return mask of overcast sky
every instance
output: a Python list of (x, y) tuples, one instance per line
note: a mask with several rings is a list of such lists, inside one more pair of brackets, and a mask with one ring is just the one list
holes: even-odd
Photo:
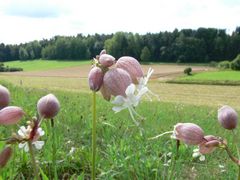
[(50, 38), (56, 35), (76, 35), (79, 33), (87, 34), (102, 33), (107, 34), (119, 31), (131, 32), (143, 34), (149, 32), (172, 31), (176, 28), (180, 29), (187, 28), (196, 29), (199, 27), (212, 27), (226, 29), (229, 33), (234, 30), (236, 26), (240, 26), (240, 0), (117, 0), (30, 0), (0, 0), (0, 42), (7, 44), (26, 42), (34, 40), (40, 40), (44, 38)]

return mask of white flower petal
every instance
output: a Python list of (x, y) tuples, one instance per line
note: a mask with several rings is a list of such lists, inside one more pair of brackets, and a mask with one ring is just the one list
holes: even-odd
[(36, 149), (40, 150), (40, 148), (41, 150), (44, 144), (44, 141), (34, 141), (36, 142), (31, 143), (35, 145)]
[(24, 151), (27, 152), (29, 151), (29, 147), (27, 141), (24, 147)]
[(199, 159), (201, 161), (205, 161), (205, 156), (203, 155), (201, 155)]
[(127, 88), (125, 92), (127, 96), (134, 94), (135, 92), (136, 87), (135, 86), (132, 82)]
[(117, 113), (123, 110), (124, 109), (128, 108), (127, 107), (121, 106), (115, 106), (112, 108), (113, 112), (114, 110), (116, 114)]
[(117, 96), (116, 96), (112, 102), (112, 103), (116, 105), (120, 105), (124, 104), (125, 100), (125, 98), (123, 96), (119, 95)]
[(194, 152), (199, 152), (199, 149), (197, 148), (192, 151)]
[(192, 155), (193, 158), (196, 158), (200, 156), (201, 155), (197, 152), (194, 152)]
[(22, 125), (18, 131), (18, 135), (24, 138), (26, 135), (27, 129), (23, 126)]
[(40, 136), (42, 136), (46, 133), (41, 129), (43, 128), (38, 128), (38, 132)]
[(21, 150), (26, 144), (26, 141), (25, 143), (19, 143), (18, 146)]

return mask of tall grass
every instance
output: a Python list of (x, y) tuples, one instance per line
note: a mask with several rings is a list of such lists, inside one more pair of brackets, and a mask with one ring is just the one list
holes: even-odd
[[(142, 126), (145, 130), (143, 136), (140, 136), (138, 128), (134, 126), (127, 111), (116, 114), (111, 110), (111, 105), (99, 96), (97, 96), (97, 115), (98, 119), (97, 128), (97, 141), (98, 153), (96, 157), (96, 175), (98, 179), (168, 179), (172, 178), (176, 179), (234, 179), (237, 170), (229, 159), (224, 151), (219, 150), (207, 156), (206, 161), (201, 163), (198, 159), (192, 159), (192, 151), (194, 147), (190, 147), (180, 146), (178, 160), (174, 160), (175, 146), (175, 141), (166, 136), (156, 140), (148, 140), (148, 138), (172, 129), (174, 124), (178, 122), (193, 122), (201, 126), (204, 130), (206, 134), (220, 135), (226, 137), (231, 147), (232, 138), (231, 133), (221, 128), (216, 119), (217, 108), (212, 108), (205, 106), (196, 106), (172, 103), (152, 102), (141, 102), (137, 111), (147, 119), (142, 122)], [(64, 178), (68, 179), (72, 178), (87, 179), (91, 178), (91, 127), (92, 113), (91, 115), (92, 101), (91, 94), (63, 92), (64, 91), (54, 91), (61, 104), (61, 109), (59, 114), (54, 120), (55, 124), (56, 152), (58, 179)], [(30, 179), (33, 177), (31, 164), (29, 155), (16, 147), (14, 156), (5, 168), (1, 170), (1, 179)], [(29, 116), (34, 116), (36, 111), (36, 104), (39, 98), (51, 92), (36, 89), (16, 87), (5, 83), (4, 85), (8, 87), (11, 93), (12, 105), (21, 106)], [(36, 153), (36, 158), (39, 162), (40, 169), (45, 178), (53, 179), (54, 173), (52, 166), (52, 145), (50, 122), (42, 123), (42, 127), (46, 133), (42, 138), (45, 142), (43, 149)], [(5, 127), (1, 127), (1, 138), (10, 136), (11, 132)], [(224, 164), (224, 172), (219, 166)], [(174, 152), (172, 156), (166, 155), (170, 152)], [(2, 148), (4, 143), (0, 141), (0, 147)], [(21, 124), (25, 124), (26, 119), (23, 119)], [(19, 128), (12, 126), (12, 131)]]

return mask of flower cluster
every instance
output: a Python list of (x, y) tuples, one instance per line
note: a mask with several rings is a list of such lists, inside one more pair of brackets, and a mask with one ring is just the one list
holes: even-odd
[[(204, 133), (202, 129), (198, 125), (191, 123), (179, 123), (174, 126), (174, 129), (172, 137), (178, 140), (183, 142), (188, 145), (198, 145), (198, 148), (193, 150), (193, 156), (194, 158), (199, 157), (201, 161), (205, 160), (205, 154), (209, 154), (213, 152), (217, 147), (225, 149), (231, 158), (235, 162), (239, 163), (239, 160), (234, 159), (230, 153), (228, 149), (226, 140), (223, 140), (223, 138), (214, 136), (212, 135), (204, 135)], [(228, 130), (232, 130), (236, 128), (237, 126), (238, 120), (238, 116), (236, 112), (232, 107), (228, 106), (225, 105), (218, 110), (218, 120), (221, 126), (226, 129)]]
[[(13, 133), (11, 137), (3, 139), (7, 145), (0, 154), (0, 167), (4, 167), (7, 163), (11, 156), (13, 152), (11, 145), (14, 144), (18, 144), (19, 148), (23, 148), (25, 152), (28, 152), (30, 147), (28, 146), (33, 145), (38, 150), (42, 148), (44, 144), (44, 141), (40, 141), (39, 138), (45, 134), (41, 127), (40, 128), (41, 123), (44, 118), (50, 119), (57, 115), (60, 107), (59, 102), (53, 94), (48, 95), (43, 97), (38, 100), (37, 106), (38, 116), (33, 118), (29, 121), (27, 121), (27, 127), (21, 126), (17, 133)], [(13, 106), (9, 106), (10, 100), (10, 93), (6, 87), (0, 85), (0, 125), (8, 126), (11, 125), (18, 124), (25, 114), (25, 113), (21, 107)]]
[(154, 70), (150, 68), (148, 72), (146, 77), (145, 77), (140, 64), (135, 58), (129, 56), (125, 56), (120, 58), (116, 61), (114, 57), (106, 53), (103, 49), (100, 54), (95, 58), (93, 62), (93, 66), (88, 76), (89, 86), (92, 91), (100, 91), (103, 97), (108, 101), (110, 101), (112, 96), (115, 97), (112, 102), (114, 104), (113, 111), (117, 113), (124, 109), (128, 109), (132, 119), (138, 126), (138, 122), (135, 120), (135, 116), (142, 118), (134, 109), (139, 103), (143, 95), (148, 93), (154, 95), (147, 87), (147, 83)]

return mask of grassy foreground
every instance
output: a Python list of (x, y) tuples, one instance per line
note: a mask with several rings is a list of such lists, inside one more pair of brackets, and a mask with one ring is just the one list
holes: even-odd
[(183, 76), (173, 80), (169, 81), (169, 82), (173, 83), (177, 83), (196, 84), (205, 84), (224, 85), (240, 85), (240, 72), (238, 71), (232, 71), (228, 70), (230, 71), (219, 71), (207, 72), (203, 72), (191, 75), (192, 76)]
[(66, 61), (48, 60), (32, 60), (30, 61), (16, 61), (4, 62), (5, 66), (14, 67), (24, 68), (22, 69), (25, 71), (36, 71), (45, 70), (56, 69), (68, 67), (72, 67), (85, 64), (89, 64), (89, 60), (87, 61)]
[[(201, 162), (197, 159), (192, 159), (192, 151), (194, 147), (181, 146), (178, 159), (175, 162), (175, 141), (170, 139), (168, 135), (156, 140), (148, 140), (148, 138), (172, 129), (177, 122), (193, 122), (201, 126), (204, 130), (206, 134), (220, 135), (226, 137), (230, 145), (232, 141), (231, 132), (222, 129), (216, 120), (217, 108), (210, 108), (206, 106), (196, 106), (172, 103), (154, 102), (142, 102), (136, 110), (140, 114), (146, 118), (141, 124), (144, 130), (143, 136), (140, 136), (138, 128), (134, 126), (127, 111), (116, 114), (111, 110), (112, 106), (109, 102), (104, 101), (99, 95), (97, 98), (97, 175), (98, 179), (178, 179), (234, 179), (237, 170), (227, 156), (225, 152), (218, 150), (207, 156), (205, 162)], [(57, 166), (59, 179), (90, 179), (91, 153), (91, 98), (90, 94), (65, 92), (55, 91), (54, 93), (58, 98), (61, 104), (61, 111), (55, 119), (57, 143)], [(47, 90), (39, 90), (31, 88), (23, 88), (4, 83), (8, 87), (11, 93), (12, 105), (21, 106), (30, 117), (36, 115), (36, 103), (40, 97), (50, 92)], [(1, 170), (1, 175), (0, 179), (32, 179), (32, 168), (30, 162), (29, 155), (16, 147), (14, 156), (5, 168)], [(42, 138), (45, 142), (43, 149), (37, 152), (37, 159), (41, 168), (45, 175), (45, 179), (53, 179), (51, 148), (52, 142), (49, 130), (49, 121), (42, 123), (42, 127), (46, 133)], [(6, 127), (1, 127), (1, 138), (9, 136), (12, 132), (16, 132), (19, 128), (15, 126), (10, 128)], [(23, 126), (28, 119), (26, 118), (19, 123)], [(0, 142), (1, 150), (5, 143)], [(174, 153), (169, 157), (169, 152)], [(223, 164), (224, 168), (218, 166)], [(70, 152), (73, 147), (74, 152)]]

